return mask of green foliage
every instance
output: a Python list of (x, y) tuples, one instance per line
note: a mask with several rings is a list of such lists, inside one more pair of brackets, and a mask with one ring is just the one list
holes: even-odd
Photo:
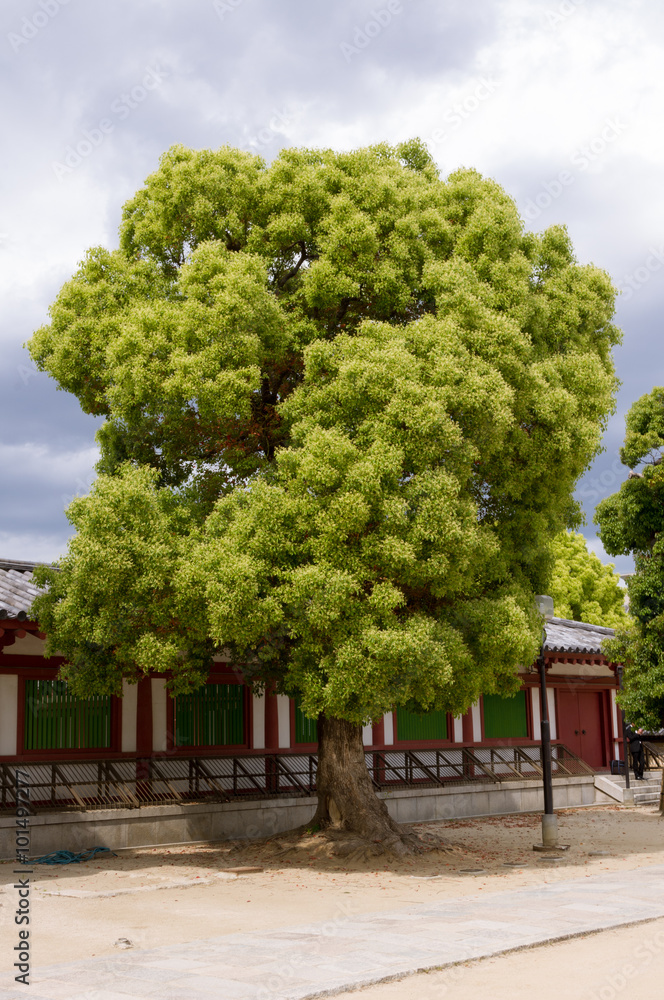
[(624, 609), (625, 592), (619, 583), (620, 577), (613, 570), (613, 565), (603, 565), (598, 557), (588, 550), (583, 535), (571, 532), (562, 532), (553, 540), (552, 549), (555, 560), (550, 584), (547, 592), (554, 599), (555, 616), (583, 622), (587, 622), (612, 628), (625, 628), (629, 623), (629, 618)]
[(532, 661), (541, 633), (532, 598), (547, 582), (550, 537), (581, 520), (573, 486), (598, 449), (616, 387), (610, 351), (620, 335), (611, 322), (615, 292), (603, 271), (577, 265), (564, 228), (526, 235), (514, 204), (498, 185), (466, 169), (441, 182), (426, 148), (417, 139), (396, 149), (383, 145), (340, 154), (327, 150), (283, 150), (268, 168), (259, 158), (226, 147), (214, 152), (172, 148), (124, 211), (119, 251), (93, 250), (52, 306), (52, 323), (34, 334), (32, 356), (91, 412), (103, 414), (100, 473), (91, 495), (69, 508), (77, 534), (58, 572), (41, 571), (51, 588), (36, 607), (52, 644), (71, 658), (70, 679), (81, 690), (110, 689), (152, 667), (170, 672), (172, 690), (185, 691), (199, 683), (209, 651), (226, 649), (251, 681), (299, 695), (304, 712), (364, 722), (399, 703), (409, 710), (464, 710), (481, 692), (514, 693), (516, 664)]
[(650, 394), (646, 394), (634, 403), (626, 417), (626, 434), (624, 444), (621, 450), (621, 461), (632, 469), (648, 459), (653, 462), (657, 461), (664, 446), (664, 387), (655, 387)]
[(621, 457), (631, 468), (648, 461), (641, 474), (631, 474), (617, 493), (600, 502), (595, 514), (605, 549), (612, 554), (633, 554), (636, 573), (627, 581), (632, 625), (620, 631), (606, 649), (613, 659), (625, 664), (625, 690), (621, 702), (631, 720), (658, 729), (664, 722), (664, 466), (660, 458), (664, 443), (664, 389), (656, 388), (636, 401), (627, 417), (625, 442)]
[(33, 610), (47, 635), (47, 656), (59, 651), (70, 661), (63, 672), (75, 693), (85, 696), (91, 693), (121, 694), (123, 677), (135, 680), (151, 670), (174, 672), (174, 692), (201, 685), (207, 677), (213, 647), (205, 631), (205, 617), (179, 591), (172, 580), (173, 566), (191, 543), (193, 530), (190, 516), (169, 490), (156, 488), (157, 474), (148, 468), (125, 465), (118, 476), (99, 476), (89, 497), (75, 499), (68, 508), (68, 517), (77, 531), (57, 569), (40, 566), (34, 571), (37, 582), (49, 590), (36, 599)]

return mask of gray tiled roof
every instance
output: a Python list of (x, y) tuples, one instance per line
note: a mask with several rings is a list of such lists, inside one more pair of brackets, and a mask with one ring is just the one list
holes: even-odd
[[(31, 604), (38, 593), (38, 589), (32, 581), (32, 571), (37, 564), (8, 560), (0, 560), (0, 618), (16, 618), (22, 620), (28, 617)], [(614, 630), (606, 627), (559, 618), (553, 618), (546, 624), (546, 640), (544, 647), (546, 652), (591, 653), (600, 654), (602, 640), (614, 636)]]
[(30, 617), (30, 605), (39, 592), (32, 578), (32, 571), (37, 564), (10, 560), (0, 560), (0, 619), (4, 618), (24, 620)]
[(613, 637), (615, 633), (611, 628), (559, 618), (551, 618), (546, 624), (546, 640), (544, 646), (545, 652), (593, 653), (597, 654), (601, 653), (601, 645), (603, 640)]

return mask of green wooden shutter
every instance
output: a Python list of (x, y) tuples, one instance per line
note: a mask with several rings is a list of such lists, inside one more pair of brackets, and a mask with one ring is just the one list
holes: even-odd
[(447, 713), (442, 711), (435, 711), (422, 714), (417, 714), (406, 711), (403, 707), (397, 707), (397, 739), (401, 741), (412, 740), (447, 740)]
[(312, 719), (306, 716), (302, 711), (300, 705), (300, 699), (296, 696), (295, 701), (295, 744), (316, 743), (318, 739), (317, 726), (317, 719)]
[(484, 738), (527, 738), (528, 734), (526, 706), (526, 693), (523, 689), (511, 698), (504, 698), (497, 695), (483, 695), (484, 721)]
[(109, 748), (111, 744), (111, 697), (99, 695), (84, 699), (74, 697), (68, 690), (66, 682), (55, 680), (25, 680), (25, 728), (24, 745), (26, 750), (59, 749), (82, 749)]
[(179, 747), (188, 746), (216, 746), (243, 745), (245, 741), (244, 730), (244, 686), (240, 684), (209, 684), (190, 694), (176, 696), (174, 708), (175, 724), (175, 745)]

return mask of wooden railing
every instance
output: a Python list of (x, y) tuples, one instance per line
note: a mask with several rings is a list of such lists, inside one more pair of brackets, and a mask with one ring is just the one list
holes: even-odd
[[(16, 806), (16, 769), (20, 768), (23, 786), (28, 786), (31, 810), (82, 810), (112, 808), (138, 808), (150, 805), (225, 801), (282, 796), (308, 796), (316, 793), (317, 754), (291, 752), (222, 756), (156, 755), (152, 757), (126, 757), (83, 761), (61, 760), (0, 765), (0, 810), (13, 810)], [(443, 749), (366, 751), (366, 763), (376, 789), (406, 787), (440, 787), (481, 782), (497, 783), (518, 780), (542, 780), (541, 747), (530, 744), (525, 746), (455, 747)], [(552, 746), (552, 770), (554, 778), (594, 774), (590, 767), (562, 744)]]

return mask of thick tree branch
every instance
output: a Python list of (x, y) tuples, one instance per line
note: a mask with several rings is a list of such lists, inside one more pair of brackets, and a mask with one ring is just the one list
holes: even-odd
[(301, 256), (293, 268), (278, 280), (277, 285), (280, 289), (291, 279), (296, 276), (301, 266), (308, 257), (306, 247), (304, 241), (300, 241), (292, 246), (301, 247)]

